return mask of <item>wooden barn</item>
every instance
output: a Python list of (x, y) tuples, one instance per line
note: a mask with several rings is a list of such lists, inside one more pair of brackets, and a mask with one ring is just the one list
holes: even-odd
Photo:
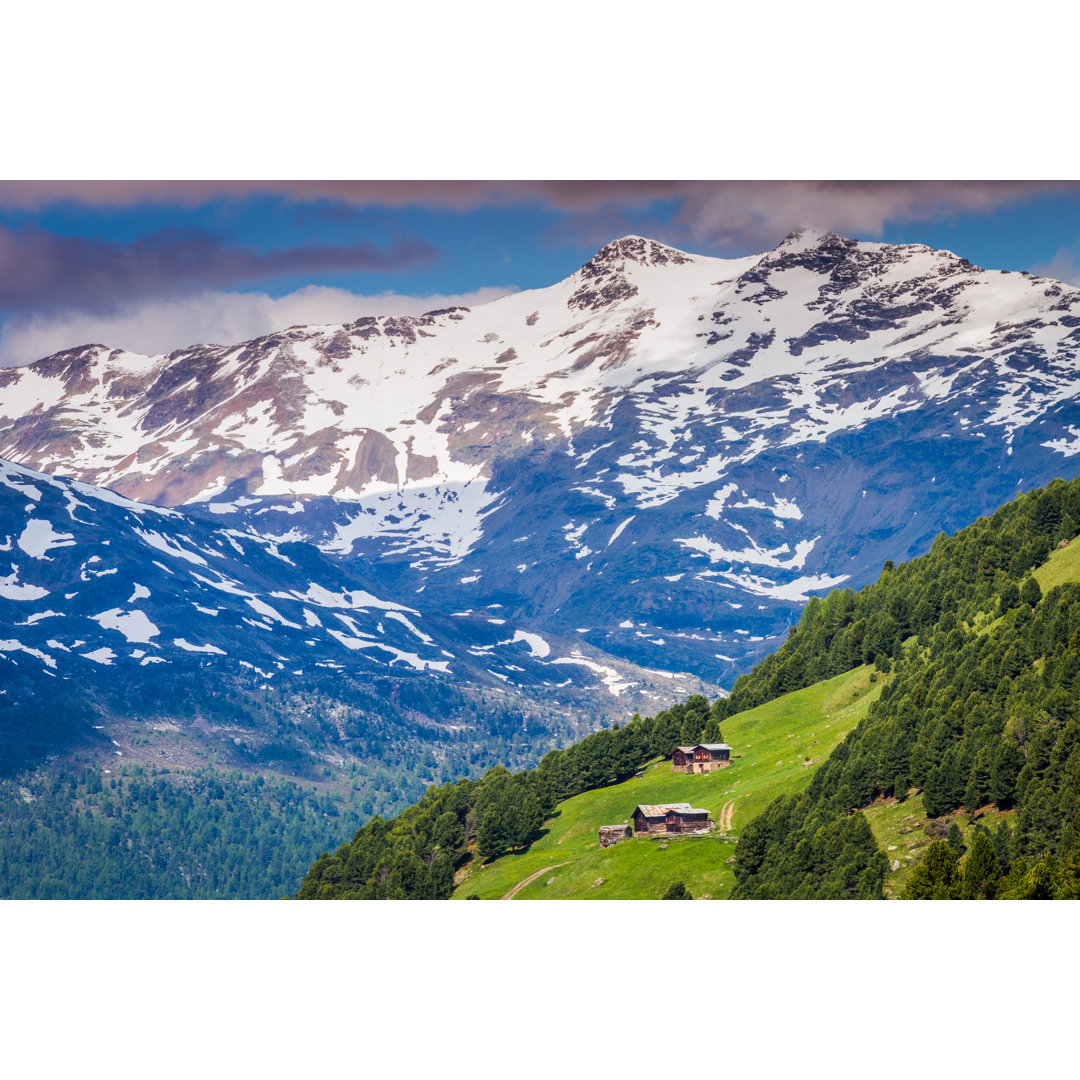
[(689, 767), (693, 760), (694, 746), (676, 746), (672, 756), (673, 770), (683, 772), (689, 771)]
[(730, 764), (731, 747), (723, 742), (718, 744), (699, 744), (693, 747), (679, 746), (673, 752), (672, 759), (673, 771), (692, 773), (707, 773), (726, 766)]
[(659, 833), (681, 834), (707, 831), (715, 827), (715, 820), (709, 818), (707, 810), (692, 807), (689, 803), (676, 803), (674, 804), (642, 804), (637, 806), (633, 815), (634, 830), (636, 835)]

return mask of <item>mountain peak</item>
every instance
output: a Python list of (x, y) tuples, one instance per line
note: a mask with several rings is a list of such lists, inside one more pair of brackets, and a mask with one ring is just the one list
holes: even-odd
[(578, 270), (573, 279), (582, 283), (567, 303), (571, 309), (595, 311), (638, 295), (638, 287), (627, 273), (634, 267), (657, 267), (695, 262), (693, 256), (650, 239), (634, 235), (630, 235), (609, 242)]
[(846, 239), (834, 231), (810, 225), (800, 225), (795, 228), (781, 241), (776, 250), (791, 251), (806, 250), (824, 245), (829, 242), (842, 241)]
[(636, 235), (628, 235), (605, 244), (578, 272), (586, 276), (624, 269), (627, 263), (643, 266), (677, 265), (693, 261), (694, 257), (684, 252), (651, 239)]

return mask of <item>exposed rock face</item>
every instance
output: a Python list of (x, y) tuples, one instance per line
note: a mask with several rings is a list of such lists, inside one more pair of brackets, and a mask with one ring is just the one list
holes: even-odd
[(0, 373), (0, 456), (269, 537), (315, 541), (330, 557), (358, 561), (375, 584), (397, 598), (420, 596), (434, 611), (489, 611), (537, 631), (572, 637), (649, 668), (691, 670), (711, 681), (727, 681), (777, 644), (808, 598), (834, 586), (859, 586), (876, 577), (882, 562), (924, 552), (937, 532), (962, 526), (1024, 489), (1080, 470), (1080, 388), (1075, 375), (1080, 338), (1080, 291), (1047, 279), (980, 269), (946, 251), (862, 242), (804, 229), (763, 255), (730, 261), (691, 255), (637, 236), (611, 242), (564, 282), (483, 305), (317, 327), (296, 327), (239, 345), (191, 347), (166, 356), (142, 357), (94, 344)]

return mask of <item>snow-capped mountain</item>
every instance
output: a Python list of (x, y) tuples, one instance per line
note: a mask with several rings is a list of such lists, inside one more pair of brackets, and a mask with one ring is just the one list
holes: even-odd
[(133, 669), (157, 665), (190, 665), (191, 658), (247, 669), (263, 679), (290, 674), (346, 673), (361, 680), (376, 677), (453, 679), (459, 686), (513, 690), (527, 698), (540, 692), (550, 701), (603, 694), (619, 702), (615, 715), (637, 706), (659, 703), (699, 685), (694, 678), (642, 672), (578, 642), (519, 628), (493, 608), (434, 614), (424, 609), (422, 596), (407, 604), (381, 596), (358, 561), (331, 560), (308, 543), (274, 543), (249, 531), (210, 525), (175, 509), (134, 502), (107, 490), (38, 473), (0, 461), (0, 667), (23, 666), (46, 676), (86, 680), (108, 667), (130, 682)]
[[(236, 346), (199, 346), (152, 358), (91, 345), (0, 373), (0, 455), (33, 469), (107, 487), (141, 503), (184, 508), (185, 529), (194, 520), (288, 570), (277, 554), (288, 541), (313, 541), (344, 576), (361, 570), (369, 593), (424, 615), (423, 634), (455, 653), (454, 641), (427, 628), (461, 610), (492, 611), (529, 634), (555, 635), (642, 664), (726, 681), (774, 644), (811, 593), (876, 577), (882, 562), (924, 551), (933, 536), (994, 508), (1018, 490), (1077, 472), (1080, 448), (1080, 290), (1025, 274), (982, 270), (948, 252), (851, 240), (805, 229), (765, 254), (731, 261), (692, 255), (637, 236), (613, 241), (565, 281), (475, 307), (288, 330)], [(254, 594), (306, 633), (299, 606), (310, 581)], [(437, 664), (403, 622), (383, 618), (387, 646)]]

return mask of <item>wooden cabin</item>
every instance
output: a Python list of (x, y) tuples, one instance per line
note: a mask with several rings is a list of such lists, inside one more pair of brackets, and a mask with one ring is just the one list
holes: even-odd
[(701, 744), (691, 747), (679, 746), (674, 749), (672, 757), (673, 771), (692, 773), (707, 773), (726, 766), (730, 764), (731, 747), (723, 742), (718, 744)]
[(606, 825), (599, 826), (599, 847), (605, 848), (632, 837), (631, 826), (626, 824)]
[(641, 804), (636, 807), (633, 815), (634, 835), (643, 835), (659, 833), (680, 834), (702, 832), (715, 828), (715, 820), (709, 818), (707, 809), (693, 808), (689, 803), (677, 803), (673, 804)]
[(678, 746), (674, 749), (672, 757), (673, 771), (687, 772), (692, 761), (695, 748), (694, 746)]

